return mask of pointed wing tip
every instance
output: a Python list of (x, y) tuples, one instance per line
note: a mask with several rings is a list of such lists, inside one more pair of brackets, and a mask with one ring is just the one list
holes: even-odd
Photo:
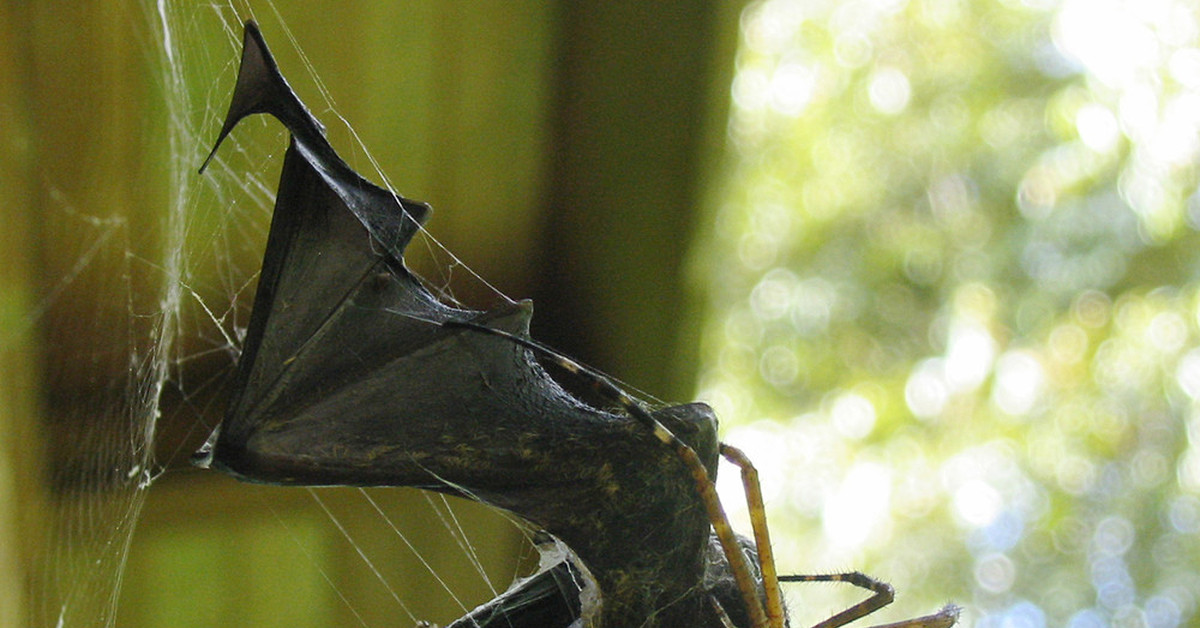
[(220, 134), (213, 147), (199, 168), (197, 173), (202, 176), (210, 163), (214, 158), (219, 148), (225, 137), (226, 133)]
[[(278, 66), (256, 22), (252, 18), (244, 22), (243, 46), (241, 59), (231, 101), (217, 139), (212, 149), (198, 171), (203, 174), (223, 142), (237, 124), (251, 114), (267, 112), (281, 119), (294, 119), (303, 124), (308, 117), (279, 71)], [(289, 116), (287, 111), (299, 108), (299, 114)]]

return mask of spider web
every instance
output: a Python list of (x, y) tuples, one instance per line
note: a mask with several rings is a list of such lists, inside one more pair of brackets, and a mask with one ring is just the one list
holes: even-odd
[[(221, 399), (242, 345), (287, 135), (274, 121), (253, 118), (242, 124), (204, 176), (195, 174), (220, 125), (237, 70), (243, 19), (253, 17), (273, 36), (274, 49), (297, 64), (288, 73), (353, 165), (380, 183), (391, 186), (338, 110), (288, 28), (286, 10), (269, 3), (178, 3), (161, 0), (131, 12), (155, 99), (156, 117), (144, 121), (145, 155), (128, 173), (130, 186), (162, 187), (150, 200), (118, 207), (46, 175), (46, 210), (33, 227), (47, 245), (39, 252), (40, 276), (32, 273), (0, 344), (5, 366), (13, 366), (11, 409), (23, 417), (13, 438), (46, 443), (44, 473), (35, 464), (9, 469), (19, 482), (45, 480), (47, 491), (21, 493), (21, 528), (37, 532), (27, 561), (25, 598), (1, 606), (17, 610), (16, 625), (55, 626), (171, 625), (216, 625), (230, 620), (247, 625), (394, 625), (396, 617), (446, 622), (502, 591), (532, 559), (514, 556), (524, 531), (493, 512), (409, 491), (246, 487), (188, 468), (188, 457), (221, 417)], [(447, 300), (467, 280), (470, 292), (506, 299), (423, 232), (410, 250), (430, 258), (414, 262)], [(284, 563), (269, 618), (253, 590), (219, 590), (221, 576)], [(231, 578), (227, 589), (254, 589), (273, 574)], [(320, 604), (294, 604), (296, 618), (276, 611), (314, 595), (335, 609), (309, 612)], [(44, 401), (22, 392), (23, 378), (39, 379)], [(244, 608), (220, 610), (222, 594)], [(332, 557), (348, 557), (356, 566), (344, 569)], [(445, 616), (426, 610), (440, 604)]]

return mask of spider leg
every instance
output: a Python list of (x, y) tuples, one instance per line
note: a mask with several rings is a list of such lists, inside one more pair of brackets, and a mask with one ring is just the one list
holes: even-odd
[(878, 625), (871, 628), (949, 628), (955, 624), (960, 612), (960, 608), (950, 603), (937, 612), (932, 614), (920, 617), (887, 624)]
[(714, 611), (717, 615), (723, 628), (737, 628), (733, 623), (724, 608), (717, 599), (717, 598), (710, 595), (709, 597), (709, 601)]
[[(838, 628), (863, 617), (891, 603), (894, 598), (894, 589), (888, 584), (860, 572), (846, 572), (848, 573), (813, 575), (789, 575), (780, 577), (779, 582), (845, 582), (873, 592), (872, 596), (811, 627), (813, 628)], [(955, 605), (948, 605), (936, 613), (903, 621), (874, 626), (871, 628), (948, 628), (954, 625), (960, 611)]]
[(873, 592), (872, 596), (852, 606), (813, 626), (812, 628), (837, 628), (863, 617), (885, 606), (894, 600), (894, 590), (890, 585), (859, 572), (849, 572), (847, 573), (811, 575), (789, 575), (778, 578), (782, 582), (846, 582), (867, 590)]
[(683, 461), (692, 477), (713, 529), (718, 538), (750, 617), (753, 628), (783, 628), (782, 619), (777, 623), (769, 623), (744, 554), (728, 520), (707, 470), (695, 451), (650, 414), (644, 407), (614, 384), (605, 376), (576, 362), (563, 354), (536, 342), (501, 330), (465, 321), (444, 321), (443, 326), (465, 328), (501, 337), (554, 361), (560, 367), (572, 374), (589, 380), (596, 392), (620, 407), (635, 420), (647, 427), (660, 442), (672, 448)]
[(765, 606), (768, 621), (771, 626), (784, 626), (784, 613), (776, 568), (768, 530), (765, 506), (758, 477), (758, 472), (748, 457), (739, 449), (721, 442), (720, 447), (720, 454), (740, 469), (745, 494), (752, 526), (766, 601)]

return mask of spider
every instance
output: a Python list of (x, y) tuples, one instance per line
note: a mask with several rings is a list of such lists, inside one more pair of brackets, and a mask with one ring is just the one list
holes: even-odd
[[(695, 451), (652, 415), (642, 403), (630, 396), (599, 371), (584, 366), (565, 355), (541, 343), (497, 329), (465, 321), (445, 321), (443, 326), (464, 328), (500, 337), (525, 348), (548, 360), (591, 387), (600, 397), (616, 406), (650, 431), (663, 445), (671, 448), (682, 459), (688, 470), (730, 567), (753, 628), (785, 628), (787, 621), (780, 590), (780, 582), (844, 582), (871, 592), (871, 596), (815, 625), (811, 628), (838, 628), (872, 613), (894, 601), (894, 589), (888, 584), (860, 572), (808, 575), (778, 575), (773, 559), (764, 503), (756, 469), (744, 452), (726, 443), (719, 443), (720, 455), (739, 469), (749, 510), (763, 593), (760, 597), (749, 565), (717, 495), (713, 479)], [(949, 604), (933, 614), (872, 627), (877, 628), (949, 628), (956, 623), (960, 610), (956, 605)], [(735, 628), (718, 599), (710, 595), (710, 602), (727, 627)]]

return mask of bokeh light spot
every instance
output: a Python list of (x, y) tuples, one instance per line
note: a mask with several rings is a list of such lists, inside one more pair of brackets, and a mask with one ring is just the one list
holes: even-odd
[(1004, 554), (996, 553), (981, 557), (976, 561), (974, 571), (976, 581), (982, 589), (994, 594), (1006, 592), (1012, 588), (1017, 576), (1016, 564)]
[(952, 325), (950, 332), (945, 362), (946, 383), (954, 392), (969, 391), (979, 386), (990, 373), (995, 353), (995, 344), (991, 335), (984, 326), (969, 320), (963, 320)]
[(887, 115), (895, 115), (901, 113), (907, 106), (912, 93), (908, 79), (903, 72), (894, 68), (885, 67), (876, 70), (870, 81), (868, 91), (870, 102), (876, 110)]
[(937, 358), (933, 358), (919, 362), (909, 377), (905, 386), (905, 402), (912, 413), (918, 417), (927, 418), (940, 414), (948, 402), (949, 396), (949, 390), (944, 377), (944, 360)]
[(826, 535), (833, 543), (845, 547), (859, 546), (863, 543), (881, 520), (886, 520), (890, 507), (891, 471), (883, 465), (871, 462), (862, 462), (851, 467), (838, 489), (825, 504), (823, 522)]
[(875, 425), (876, 417), (875, 407), (867, 398), (855, 393), (846, 393), (837, 397), (831, 407), (830, 414), (833, 425), (840, 433), (848, 438), (857, 439), (862, 439), (870, 434)]
[(1120, 136), (1120, 129), (1115, 115), (1106, 107), (1096, 104), (1089, 104), (1081, 108), (1076, 115), (1076, 125), (1081, 141), (1095, 152), (1106, 153), (1114, 149)]
[(1001, 356), (997, 363), (995, 382), (992, 393), (993, 402), (1004, 412), (1013, 416), (1023, 416), (1030, 412), (1039, 399), (1044, 385), (1045, 374), (1041, 365), (1033, 355), (1022, 351), (1010, 351)]
[(991, 524), (999, 514), (1003, 505), (1003, 501), (997, 490), (985, 481), (977, 479), (969, 481), (960, 486), (954, 493), (953, 502), (956, 515), (964, 522), (973, 527), (982, 527)]

